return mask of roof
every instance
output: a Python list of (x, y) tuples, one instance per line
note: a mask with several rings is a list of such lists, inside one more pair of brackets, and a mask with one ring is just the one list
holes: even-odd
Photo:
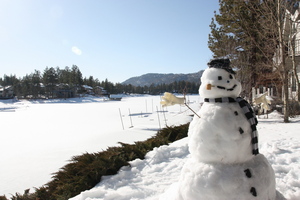
[(88, 89), (92, 90), (93, 88), (93, 87), (86, 85), (82, 85), (82, 87), (86, 88), (84, 89)]
[(0, 86), (0, 91), (12, 89), (12, 86), (10, 85), (8, 86), (4, 86), (6, 87)]

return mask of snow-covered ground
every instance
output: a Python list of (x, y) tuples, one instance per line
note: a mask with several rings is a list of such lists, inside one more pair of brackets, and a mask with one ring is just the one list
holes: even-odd
[[(160, 104), (161, 96), (132, 96), (130, 97), (123, 97), (122, 101), (104, 101), (104, 98), (91, 97), (68, 99), (29, 101), (24, 101), (0, 100), (0, 122), (1, 126), (0, 135), (0, 157), (1, 161), (0, 168), (0, 195), (5, 195), (9, 197), (17, 192), (23, 194), (24, 190), (30, 188), (39, 187), (51, 180), (52, 173), (56, 172), (68, 162), (72, 156), (104, 150), (110, 146), (116, 146), (118, 142), (131, 143), (135, 141), (142, 141), (154, 135), (161, 126), (162, 129), (166, 125), (177, 125), (185, 123), (191, 120), (191, 112), (185, 107), (175, 106), (162, 110)], [(191, 105), (197, 109), (199, 104), (198, 95), (187, 97), (191, 101)]]
[[(89, 191), (85, 191), (70, 200), (110, 200), (114, 199), (123, 200), (133, 200), (138, 199), (153, 200), (157, 200), (170, 186), (175, 187), (180, 175), (182, 167), (189, 157), (187, 142), (186, 138), (168, 145), (159, 147), (148, 153), (145, 160), (135, 160), (130, 163), (132, 167), (123, 167), (117, 175), (105, 177), (98, 185)], [(292, 119), (291, 123), (286, 124), (282, 122), (282, 117), (275, 112), (269, 115), (269, 119), (260, 118), (258, 128), (260, 139), (260, 152), (265, 155), (271, 164), (275, 172), (276, 178), (277, 188), (287, 199), (300, 200), (300, 136), (299, 132), (300, 124), (300, 118)]]
[[(145, 139), (154, 135), (159, 126), (183, 124), (191, 120), (191, 112), (185, 107), (175, 106), (167, 108), (166, 112), (161, 112), (159, 96), (144, 96), (142, 97), (131, 97), (125, 98), (120, 102), (105, 102), (101, 99), (91, 98), (68, 100), (50, 101), (5, 103), (1, 100), (0, 107), (3, 111), (16, 111), (14, 112), (0, 112), (1, 128), (1, 135), (0, 156), (1, 160), (0, 171), (0, 194), (7, 194), (17, 192), (22, 192), (25, 188), (38, 187), (50, 180), (51, 173), (56, 171), (65, 164), (72, 156), (87, 152), (96, 152), (109, 146), (116, 145), (117, 141), (130, 142)], [(175, 187), (180, 175), (180, 171), (189, 157), (187, 142), (186, 138), (167, 145), (159, 147), (148, 153), (145, 160), (135, 160), (130, 163), (132, 167), (123, 167), (117, 175), (104, 177), (102, 181), (91, 190), (83, 192), (71, 200), (110, 200), (114, 199), (123, 200), (135, 200), (139, 199), (152, 200), (158, 199), (170, 186)], [(260, 117), (258, 127), (260, 153), (264, 154), (271, 164), (275, 172), (277, 188), (287, 199), (300, 199), (300, 137), (299, 133), (300, 123), (300, 118), (291, 119), (291, 123), (285, 124), (279, 114), (275, 112), (266, 118)], [(195, 110), (199, 109), (199, 99), (196, 95), (189, 97), (191, 107)], [(123, 131), (119, 111), (121, 111), (124, 127)], [(132, 128), (129, 113), (130, 108)]]

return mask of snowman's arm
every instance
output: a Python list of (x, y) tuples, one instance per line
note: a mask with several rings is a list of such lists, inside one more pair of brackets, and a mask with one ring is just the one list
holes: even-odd
[(200, 116), (192, 109), (187, 105), (185, 101), (185, 97), (181, 98), (177, 97), (174, 95), (170, 93), (166, 92), (165, 92), (163, 97), (162, 98), (164, 101), (159, 102), (161, 103), (163, 107), (178, 104), (182, 105), (183, 104), (189, 108), (192, 112), (200, 118)]
[(159, 102), (163, 105), (161, 106), (171, 106), (176, 104), (180, 104), (180, 105), (185, 103), (185, 99), (184, 97), (182, 98), (177, 97), (174, 95), (170, 93), (166, 92), (165, 91), (163, 98), (162, 96), (163, 101)]

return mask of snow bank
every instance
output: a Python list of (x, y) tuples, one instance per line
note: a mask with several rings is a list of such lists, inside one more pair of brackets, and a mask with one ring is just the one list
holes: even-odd
[(70, 200), (101, 199), (109, 200), (116, 199), (120, 200), (137, 199), (158, 199), (158, 196), (172, 183), (178, 181), (180, 171), (189, 155), (187, 143), (187, 138), (185, 138), (168, 145), (170, 146), (165, 145), (155, 149), (147, 154), (144, 160), (138, 159), (130, 162), (131, 167), (123, 167), (116, 176), (105, 176), (99, 184), (89, 191), (85, 191)]
[[(167, 146), (159, 147), (148, 153), (145, 160), (137, 160), (130, 162), (132, 167), (123, 167), (117, 175), (104, 177), (100, 183), (92, 189), (84, 192), (77, 196), (69, 200), (110, 200), (114, 199), (123, 200), (135, 200), (139, 199), (150, 200), (157, 200), (163, 195), (164, 191), (169, 190), (176, 189), (177, 185), (173, 183), (178, 181), (183, 166), (190, 157), (187, 144), (187, 138), (175, 142)], [(299, 164), (300, 158), (300, 136), (298, 132), (300, 125), (300, 121), (298, 117), (288, 124), (282, 123), (282, 119), (259, 119), (259, 125), (258, 125), (260, 136), (260, 152), (265, 155), (268, 160), (271, 164), (275, 172), (276, 180), (276, 189), (284, 195), (287, 199), (292, 200), (300, 199), (300, 168)]]

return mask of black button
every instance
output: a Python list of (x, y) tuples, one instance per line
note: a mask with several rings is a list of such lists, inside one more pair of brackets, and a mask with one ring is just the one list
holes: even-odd
[(253, 187), (251, 187), (250, 192), (252, 195), (256, 197), (257, 195), (256, 189)]
[(244, 132), (242, 128), (240, 126), (239, 130), (240, 134), (243, 134)]
[(252, 176), (251, 171), (249, 169), (246, 169), (245, 171), (244, 169), (245, 175), (249, 178), (253, 177)]

